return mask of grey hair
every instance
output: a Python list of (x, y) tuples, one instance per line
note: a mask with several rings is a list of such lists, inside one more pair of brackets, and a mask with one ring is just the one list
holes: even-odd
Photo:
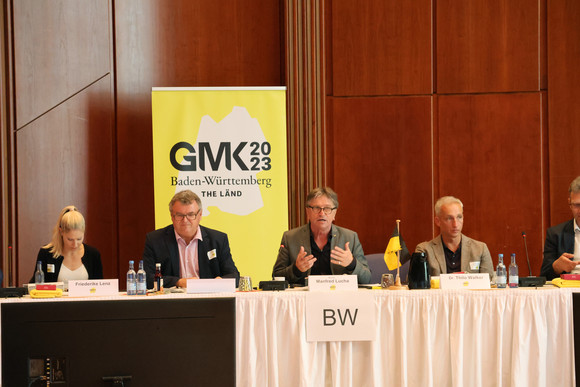
[(580, 192), (580, 176), (577, 176), (571, 183), (569, 189), (569, 194), (573, 193), (577, 193)]
[(455, 204), (459, 204), (462, 210), (463, 210), (463, 203), (458, 198), (451, 196), (444, 196), (440, 198), (436, 201), (435, 208), (435, 213), (438, 217), (441, 213), (441, 210), (442, 206), (455, 203)]
[(201, 198), (200, 200), (199, 196), (190, 190), (184, 190), (179, 192), (174, 195), (169, 203), (169, 210), (172, 215), (172, 208), (174, 203), (178, 201), (185, 205), (188, 205), (194, 203), (195, 201), (200, 209), (202, 208)]
[(318, 187), (310, 191), (306, 198), (306, 204), (309, 205), (311, 201), (319, 197), (324, 196), (328, 197), (333, 203), (334, 207), (338, 208), (339, 205), (338, 200), (337, 193), (329, 187)]

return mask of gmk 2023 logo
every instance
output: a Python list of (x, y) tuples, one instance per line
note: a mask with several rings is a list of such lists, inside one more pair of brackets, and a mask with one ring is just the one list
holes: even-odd
[[(170, 161), (172, 166), (179, 171), (196, 171), (198, 170), (203, 171), (210, 170), (216, 172), (223, 168), (231, 172), (233, 161), (241, 171), (266, 171), (271, 169), (271, 146), (269, 142), (260, 143), (243, 141), (236, 145), (232, 153), (232, 143), (228, 142), (220, 142), (217, 150), (212, 150), (212, 144), (205, 142), (197, 142), (198, 147), (197, 152), (193, 145), (186, 142), (178, 142), (170, 149)], [(182, 149), (186, 149), (189, 153), (183, 157), (183, 161), (179, 163), (176, 157), (177, 152)], [(246, 147), (250, 148), (249, 154), (250, 156), (249, 164), (241, 157)]]
[(223, 211), (241, 215), (246, 215), (262, 207), (263, 203), (260, 187), (268, 189), (274, 185), (270, 174), (275, 166), (272, 161), (272, 153), (276, 150), (266, 139), (258, 121), (250, 116), (244, 107), (234, 107), (231, 113), (218, 123), (208, 116), (202, 117), (196, 142), (192, 144), (186, 141), (176, 142), (169, 151), (169, 160), (177, 175), (170, 176), (170, 184), (175, 187), (176, 192), (185, 189), (190, 189), (202, 197), (204, 215), (208, 215), (207, 206), (217, 206)]

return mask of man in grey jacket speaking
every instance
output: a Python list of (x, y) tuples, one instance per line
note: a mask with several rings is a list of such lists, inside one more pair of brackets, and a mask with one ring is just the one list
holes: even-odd
[(338, 208), (338, 201), (337, 194), (330, 188), (324, 187), (311, 190), (306, 199), (306, 209), (308, 224), (286, 231), (283, 235), (277, 258), (273, 270), (273, 277), (284, 277), (290, 283), (304, 284), (306, 278), (310, 275), (329, 275), (352, 274), (357, 275), (359, 283), (366, 284), (370, 282), (371, 273), (360, 242), (356, 232), (337, 226), (333, 224)]

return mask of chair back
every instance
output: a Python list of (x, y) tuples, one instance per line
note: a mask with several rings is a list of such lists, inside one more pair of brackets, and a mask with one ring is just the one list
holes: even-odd
[[(380, 284), (381, 280), (382, 274), (389, 273), (393, 274), (393, 277), (396, 279), (397, 269), (389, 270), (384, 260), (384, 253), (379, 253), (375, 254), (371, 254), (364, 256), (367, 260), (371, 273), (371, 284)], [(407, 276), (409, 268), (409, 261), (407, 261), (399, 268), (399, 273), (402, 284), (407, 282)]]

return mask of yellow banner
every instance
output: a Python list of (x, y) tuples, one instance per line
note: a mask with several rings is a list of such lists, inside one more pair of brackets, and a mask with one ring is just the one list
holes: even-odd
[(272, 88), (154, 88), (152, 92), (155, 217), (156, 228), (161, 228), (171, 223), (168, 204), (172, 196), (181, 190), (190, 189), (201, 197), (203, 212), (202, 225), (228, 233), (233, 259), (242, 276), (251, 276), (256, 286), (259, 280), (271, 280), (272, 268), (276, 258), (282, 233), (288, 228), (288, 204), (285, 87)]

